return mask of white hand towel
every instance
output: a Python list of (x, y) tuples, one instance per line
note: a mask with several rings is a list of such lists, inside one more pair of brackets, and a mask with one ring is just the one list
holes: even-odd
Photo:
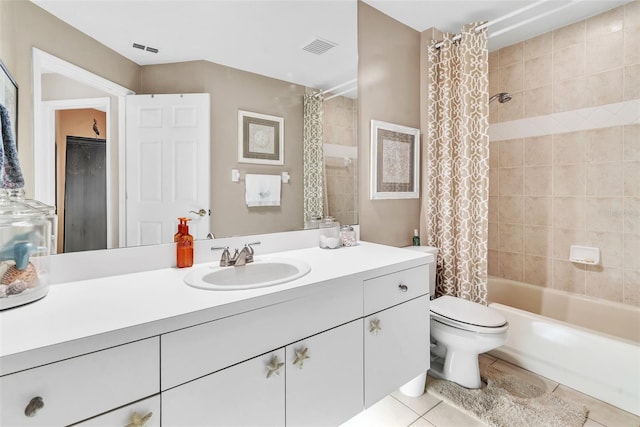
[(281, 175), (276, 175), (245, 174), (246, 195), (245, 196), (247, 207), (266, 206), (280, 206), (281, 190)]

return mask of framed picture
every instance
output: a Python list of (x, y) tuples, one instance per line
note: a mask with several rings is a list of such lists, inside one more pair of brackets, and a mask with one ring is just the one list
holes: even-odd
[(243, 163), (247, 163), (277, 165), (284, 165), (284, 119), (280, 117), (238, 110), (238, 162)]
[(0, 67), (2, 70), (0, 74), (0, 103), (7, 108), (11, 122), (14, 140), (17, 148), (17, 134), (18, 112), (18, 85), (10, 74), (4, 63), (0, 60)]
[(419, 197), (420, 134), (418, 129), (375, 120), (371, 120), (371, 162), (370, 199), (407, 199)]

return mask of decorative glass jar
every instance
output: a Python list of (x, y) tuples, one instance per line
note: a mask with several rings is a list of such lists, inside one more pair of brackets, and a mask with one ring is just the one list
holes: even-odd
[(319, 247), (327, 249), (334, 249), (340, 247), (340, 223), (332, 217), (327, 217), (320, 221), (319, 228)]
[(41, 208), (35, 208), (19, 197), (15, 197), (14, 190), (0, 190), (0, 311), (34, 301), (43, 297), (47, 294), (49, 286), (49, 279), (50, 249), (52, 245), (51, 220), (47, 218), (47, 213)]
[(356, 235), (355, 231), (353, 227), (349, 225), (343, 225), (340, 229), (340, 242), (341, 246), (347, 247), (356, 245)]

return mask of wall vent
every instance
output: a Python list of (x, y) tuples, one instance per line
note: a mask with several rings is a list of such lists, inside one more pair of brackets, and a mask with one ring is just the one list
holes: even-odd
[(134, 42), (132, 45), (133, 48), (144, 50), (145, 48), (145, 46)]
[(317, 37), (301, 49), (314, 54), (320, 55), (326, 52), (338, 44)]

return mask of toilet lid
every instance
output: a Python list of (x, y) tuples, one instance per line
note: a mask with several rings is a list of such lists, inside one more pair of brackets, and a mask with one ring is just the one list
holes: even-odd
[(430, 301), (430, 311), (440, 316), (460, 323), (488, 328), (496, 328), (504, 326), (507, 322), (505, 318), (498, 312), (481, 304), (450, 296), (443, 296)]

